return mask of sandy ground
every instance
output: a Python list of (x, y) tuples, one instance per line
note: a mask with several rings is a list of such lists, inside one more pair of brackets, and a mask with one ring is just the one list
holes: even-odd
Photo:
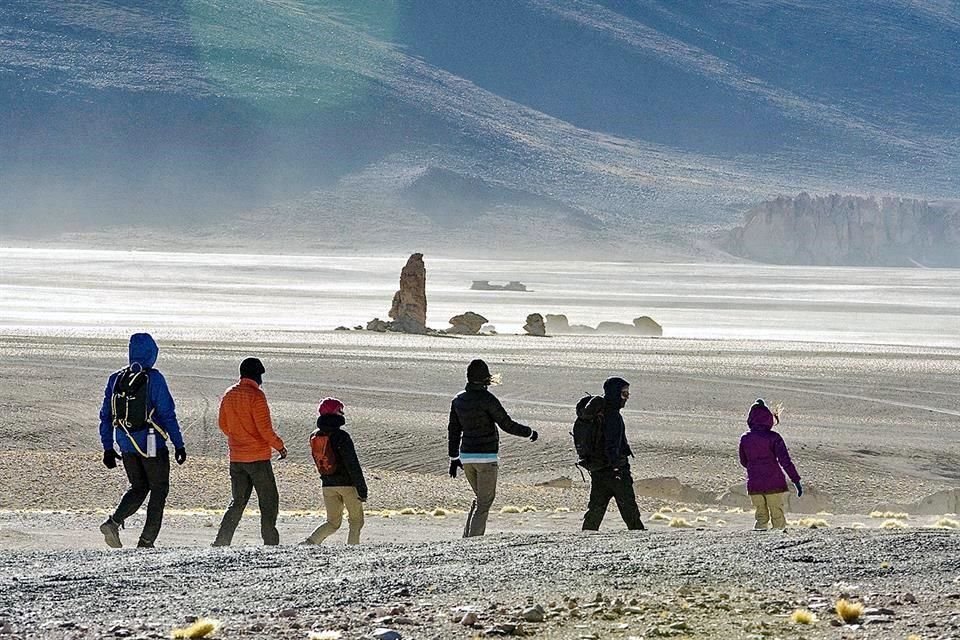
[[(446, 423), (450, 399), (462, 386), (464, 365), (473, 357), (485, 357), (505, 381), (494, 389), (514, 418), (539, 430), (537, 443), (502, 436), (501, 504), (581, 508), (586, 488), (574, 467), (570, 432), (575, 402), (583, 392), (597, 392), (607, 375), (622, 375), (632, 383), (632, 396), (624, 415), (634, 452), (634, 478), (676, 477), (684, 486), (718, 494), (743, 482), (735, 451), (749, 405), (757, 395), (786, 404), (782, 432), (809, 490), (831, 498), (834, 512), (868, 513), (881, 503), (915, 501), (933, 492), (960, 486), (960, 442), (956, 438), (960, 401), (956, 384), (960, 351), (938, 348), (593, 337), (530, 338), (519, 336), (456, 339), (371, 334), (364, 332), (323, 332), (307, 336), (302, 344), (162, 343), (159, 363), (174, 393), (191, 460), (173, 473), (172, 505), (184, 508), (221, 508), (226, 498), (225, 442), (216, 425), (217, 398), (233, 380), (239, 359), (254, 353), (266, 363), (265, 388), (280, 432), (291, 451), (291, 459), (277, 465), (286, 509), (317, 508), (316, 476), (309, 469), (307, 440), (319, 398), (333, 394), (346, 402), (348, 425), (372, 484), (369, 508), (465, 508), (469, 495), (464, 484), (446, 479)], [(122, 490), (122, 474), (99, 467), (97, 417), (107, 374), (126, 363), (126, 341), (2, 336), (0, 342), (0, 428), (5, 446), (0, 458), (0, 508), (104, 508)], [(574, 481), (571, 490), (533, 489), (531, 485), (565, 475)]]

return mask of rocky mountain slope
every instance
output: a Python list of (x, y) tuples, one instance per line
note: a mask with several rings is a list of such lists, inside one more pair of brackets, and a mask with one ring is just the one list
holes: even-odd
[[(693, 232), (733, 225), (744, 207), (779, 193), (800, 191), (882, 193), (941, 199), (957, 197), (960, 84), (960, 9), (952, 5), (923, 3), (817, 2), (622, 3), (580, 0), (526, 0), (514, 3), (351, 2), (297, 3), (209, 0), (176, 3), (121, 3), (93, 0), (80, 6), (53, 0), (13, 0), (0, 4), (0, 207), (4, 223), (0, 237), (54, 237), (66, 231), (167, 229), (166, 237), (191, 242), (200, 234), (226, 246), (257, 244), (258, 230), (278, 237), (278, 247), (322, 224), (331, 243), (350, 244), (355, 216), (366, 215), (391, 238), (446, 241), (451, 229), (497, 227), (490, 237), (528, 237), (542, 245), (606, 228), (610, 235), (587, 236), (588, 243), (605, 248), (611, 236), (639, 249), (654, 241), (681, 242)], [(256, 222), (234, 231), (238, 214)]]
[(824, 265), (887, 265), (960, 266), (960, 207), (956, 204), (933, 203), (922, 200), (831, 195), (812, 197), (805, 192), (794, 198), (782, 197), (763, 203), (747, 212), (742, 226), (735, 228), (726, 239), (727, 248), (735, 254), (765, 262)]

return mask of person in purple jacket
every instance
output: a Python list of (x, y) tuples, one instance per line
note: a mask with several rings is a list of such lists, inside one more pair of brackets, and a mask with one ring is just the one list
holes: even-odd
[(783, 501), (783, 496), (788, 490), (784, 470), (796, 488), (798, 497), (803, 495), (800, 476), (791, 460), (783, 438), (773, 428), (780, 420), (768, 407), (762, 399), (758, 399), (751, 408), (747, 420), (749, 430), (740, 437), (739, 458), (747, 473), (747, 491), (755, 508), (756, 530), (766, 530), (769, 521), (774, 529), (786, 529)]

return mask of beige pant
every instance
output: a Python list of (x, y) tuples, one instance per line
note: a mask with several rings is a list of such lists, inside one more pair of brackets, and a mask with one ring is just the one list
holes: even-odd
[(495, 499), (498, 474), (498, 463), (484, 463), (478, 464), (468, 463), (463, 465), (464, 473), (471, 487), (475, 494), (475, 498), (469, 511), (465, 525), (463, 537), (471, 537), (484, 535), (490, 509)]
[(783, 503), (783, 493), (775, 493), (773, 494), (765, 494), (751, 495), (750, 497), (755, 509), (755, 519), (756, 517), (755, 529), (760, 530), (766, 530), (768, 522), (772, 522), (772, 529), (786, 529), (786, 522)]
[(306, 542), (313, 544), (319, 544), (339, 529), (342, 523), (344, 507), (348, 513), (349, 530), (347, 543), (353, 545), (359, 544), (360, 532), (364, 522), (363, 504), (360, 500), (357, 491), (354, 487), (326, 487), (322, 489), (327, 521), (320, 526), (307, 538)]

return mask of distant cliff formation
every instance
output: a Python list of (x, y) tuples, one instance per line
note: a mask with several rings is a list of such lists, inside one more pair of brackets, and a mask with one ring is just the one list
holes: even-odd
[(742, 226), (731, 230), (724, 247), (733, 254), (759, 261), (786, 264), (841, 265), (885, 265), (960, 266), (960, 206), (909, 199), (830, 195), (823, 197), (813, 197), (801, 192), (796, 198), (781, 197), (763, 203), (747, 212)]

